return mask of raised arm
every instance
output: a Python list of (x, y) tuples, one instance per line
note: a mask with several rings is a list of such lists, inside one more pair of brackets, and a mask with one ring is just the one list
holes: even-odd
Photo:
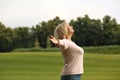
[(59, 42), (56, 38), (51, 35), (49, 36), (49, 40), (53, 43), (58, 47), (59, 46)]

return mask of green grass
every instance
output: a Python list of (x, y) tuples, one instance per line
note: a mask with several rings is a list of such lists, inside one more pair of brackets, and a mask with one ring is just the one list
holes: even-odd
[[(61, 69), (62, 69), (63, 64), (63, 60), (61, 56), (60, 52), (13, 52), (11, 53), (1, 53), (0, 56), (0, 80), (60, 80)], [(86, 54), (85, 52), (84, 59), (84, 73), (82, 77), (82, 80), (120, 80), (120, 55), (118, 54)]]
[(120, 55), (116, 55), (110, 54), (112, 55), (100, 54), (86, 54), (85, 57), (84, 61), (85, 65), (84, 63), (85, 70), (85, 74), (83, 76), (83, 80), (120, 80), (120, 63), (119, 65), (120, 61)]

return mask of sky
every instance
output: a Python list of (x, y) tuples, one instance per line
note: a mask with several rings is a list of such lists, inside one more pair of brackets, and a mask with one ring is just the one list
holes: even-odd
[(76, 20), (77, 17), (83, 17), (87, 14), (91, 19), (102, 19), (106, 15), (112, 16), (110, 17), (116, 19), (119, 24), (120, 22), (120, 0), (0, 0), (0, 22), (1, 22), (7, 26), (12, 27), (24, 26), (28, 26), (30, 27), (35, 25), (43, 21), (47, 21), (51, 19), (53, 19), (57, 16), (59, 16), (61, 20), (62, 19), (66, 20), (68, 22), (72, 19)]

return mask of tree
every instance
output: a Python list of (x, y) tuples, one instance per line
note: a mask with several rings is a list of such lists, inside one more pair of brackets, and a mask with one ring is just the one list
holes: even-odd
[(27, 48), (35, 46), (34, 45), (34, 41), (32, 37), (32, 34), (29, 28), (27, 27), (17, 27), (19, 28), (15, 28), (14, 31), (15, 32), (14, 41), (15, 48)]
[(37, 38), (36, 38), (34, 43), (34, 47), (39, 47), (40, 44)]
[(115, 19), (111, 19), (111, 17), (107, 15), (103, 18), (103, 25), (102, 23), (103, 27), (103, 36), (102, 41), (103, 39), (103, 44), (106, 45), (114, 44), (115, 42), (114, 41), (116, 40), (114, 40), (116, 36), (115, 35), (116, 32), (118, 28), (117, 27), (118, 24), (117, 23)]
[(75, 31), (75, 32), (73, 36), (73, 40), (77, 45), (81, 46), (85, 45), (83, 46), (88, 45), (91, 43), (87, 42), (90, 40), (88, 40), (89, 34), (89, 29), (88, 29), (91, 23), (90, 24), (91, 21), (89, 17), (87, 16), (89, 15), (85, 15), (83, 18), (79, 17), (78, 17), (76, 21), (72, 20), (70, 23), (70, 25), (72, 25)]
[(103, 18), (103, 22), (99, 19), (90, 19), (88, 15), (86, 15), (82, 18), (83, 17), (78, 17), (77, 20), (72, 20), (70, 21), (70, 25), (72, 25), (75, 31), (75, 32), (73, 36), (73, 41), (80, 46), (93, 46), (106, 45), (117, 44), (119, 43), (120, 27), (119, 28), (115, 18), (111, 19), (111, 17), (107, 15)]
[(93, 19), (92, 21), (91, 19), (91, 24), (90, 24), (88, 29), (89, 35), (87, 39), (88, 40), (87, 43), (88, 41), (90, 47), (90, 45), (97, 46), (101, 45), (102, 42), (100, 38), (102, 37), (102, 33), (101, 35), (102, 29), (101, 22), (98, 18), (98, 20)]
[(0, 52), (6, 52), (14, 50), (13, 49), (13, 43), (12, 45), (13, 41), (13, 38), (14, 34), (12, 29), (8, 27), (8, 28), (3, 24), (0, 22)]

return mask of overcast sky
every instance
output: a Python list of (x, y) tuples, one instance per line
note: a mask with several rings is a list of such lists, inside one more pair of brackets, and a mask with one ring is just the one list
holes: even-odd
[(38, 23), (43, 21), (47, 21), (56, 17), (57, 16), (59, 16), (61, 20), (62, 19), (63, 19), (69, 22), (72, 19), (76, 19), (78, 17), (82, 17), (86, 14), (88, 14), (90, 18), (99, 19), (97, 18), (101, 19), (106, 15), (108, 15), (112, 17), (112, 18), (116, 18), (117, 22), (120, 23), (120, 0), (0, 0), (0, 22), (4, 23), (7, 26), (13, 27), (24, 26), (30, 26), (38, 24)]

